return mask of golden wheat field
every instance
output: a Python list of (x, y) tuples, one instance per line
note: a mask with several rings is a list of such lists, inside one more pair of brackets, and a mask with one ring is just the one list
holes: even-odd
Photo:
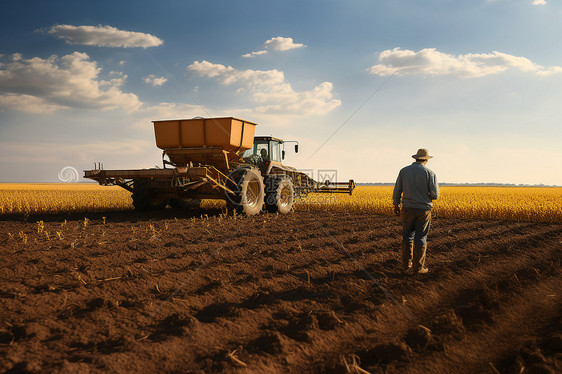
[[(522, 221), (555, 222), (562, 222), (562, 188), (500, 187), (440, 187), (441, 197), (434, 202), (433, 216), (438, 217), (463, 218), (504, 219)], [(298, 204), (296, 210), (320, 209), (342, 210), (360, 212), (375, 212), (389, 215), (393, 213), (392, 196), (393, 186), (358, 186), (352, 196), (345, 194), (311, 194)]]
[[(435, 217), (464, 218), (503, 219), (522, 221), (562, 222), (562, 188), (500, 187), (441, 187), (441, 197), (435, 202), (433, 213)], [(0, 184), (0, 214), (33, 214), (123, 210), (132, 209), (130, 193), (119, 187), (104, 187), (92, 184)], [(306, 197), (296, 201), (295, 210), (326, 210), (381, 213), (389, 215), (393, 214), (392, 199), (392, 186), (358, 186), (352, 196), (345, 194), (310, 194)], [(222, 201), (203, 201), (203, 208), (219, 208), (225, 205)]]
[(96, 184), (90, 184), (56, 183), (54, 184), (0, 184), (0, 214), (30, 214), (74, 212), (132, 209), (130, 193), (119, 187), (103, 187)]

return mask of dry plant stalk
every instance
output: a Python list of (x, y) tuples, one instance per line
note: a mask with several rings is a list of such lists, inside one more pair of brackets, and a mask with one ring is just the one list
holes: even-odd
[(237, 351), (237, 349), (233, 351), (228, 353), (227, 352), (227, 356), (233, 363), (242, 367), (247, 367), (247, 364), (235, 356), (235, 354)]
[(345, 356), (341, 358), (346, 369), (346, 373), (353, 374), (370, 374), (370, 373), (359, 366), (359, 359), (356, 355), (351, 355), (349, 358), (350, 363), (345, 357)]

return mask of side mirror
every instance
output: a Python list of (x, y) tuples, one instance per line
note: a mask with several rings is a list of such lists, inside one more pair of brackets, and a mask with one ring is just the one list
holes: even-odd
[(298, 148), (299, 150), (298, 144), (295, 144), (295, 153), (298, 153)]
[(285, 150), (282, 150), (282, 158), (284, 161), (285, 157)]

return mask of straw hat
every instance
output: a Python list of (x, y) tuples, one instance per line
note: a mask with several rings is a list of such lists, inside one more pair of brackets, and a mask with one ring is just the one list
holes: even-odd
[(417, 160), (428, 160), (434, 157), (429, 155), (429, 151), (426, 149), (419, 149), (415, 155), (411, 155), (413, 156), (411, 157)]

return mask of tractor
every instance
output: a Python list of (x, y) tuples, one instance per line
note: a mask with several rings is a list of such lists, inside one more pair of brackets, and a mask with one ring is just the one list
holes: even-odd
[(92, 179), (105, 186), (117, 185), (131, 192), (134, 208), (140, 211), (160, 209), (167, 207), (188, 208), (198, 207), (203, 199), (224, 199), (230, 209), (248, 215), (259, 214), (264, 208), (267, 212), (285, 214), (290, 212), (297, 196), (305, 195), (311, 192), (334, 193), (352, 193), (355, 186), (354, 181), (342, 182), (331, 181), (317, 182), (308, 174), (283, 164), (286, 152), (284, 144), (295, 143), (294, 151), (299, 152), (298, 141), (285, 141), (269, 136), (254, 136), (256, 123), (232, 117), (208, 118), (198, 117), (191, 119), (153, 121), (157, 148), (162, 149), (162, 167), (127, 170), (104, 170), (101, 163), (96, 163), (94, 169), (84, 171), (84, 177)]

